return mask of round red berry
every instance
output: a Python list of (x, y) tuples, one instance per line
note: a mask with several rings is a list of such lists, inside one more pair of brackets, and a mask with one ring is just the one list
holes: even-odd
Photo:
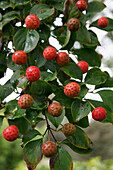
[(18, 101), (18, 105), (21, 109), (25, 109), (30, 108), (33, 104), (33, 100), (32, 96), (28, 94), (25, 94), (21, 96), (20, 97)]
[(81, 61), (76, 64), (81, 68), (81, 69), (83, 73), (83, 74), (87, 72), (88, 71), (88, 67), (89, 67), (88, 63), (84, 61)]
[(74, 125), (71, 123), (68, 123), (64, 124), (62, 128), (62, 132), (67, 136), (71, 136), (75, 134), (76, 129)]
[(102, 18), (98, 19), (98, 25), (100, 28), (104, 28), (107, 27), (108, 23), (108, 19), (105, 17), (100, 17)]
[(69, 61), (69, 55), (65, 52), (59, 52), (57, 55), (56, 60), (57, 64), (62, 65), (62, 66), (68, 63)]
[(78, 96), (80, 92), (80, 88), (79, 84), (75, 82), (70, 82), (72, 83), (68, 83), (64, 88), (64, 91), (65, 95), (71, 98), (77, 97)]
[(92, 115), (92, 117), (94, 120), (101, 121), (105, 119), (107, 114), (106, 110), (102, 107), (97, 107), (97, 108), (93, 110)]
[(68, 29), (72, 32), (75, 32), (79, 29), (80, 25), (80, 21), (76, 18), (72, 18), (68, 21), (67, 25)]
[(8, 126), (5, 130), (4, 128), (3, 134), (3, 137), (8, 141), (13, 141), (17, 139), (19, 134), (19, 132), (18, 128), (14, 125), (12, 125)]
[(25, 64), (25, 63), (27, 60), (27, 54), (23, 51), (18, 51), (14, 52), (14, 54), (12, 55), (12, 59), (15, 64), (21, 65)]
[(84, 0), (81, 0), (77, 1), (76, 5), (80, 11), (83, 11), (87, 9), (87, 4)]
[(25, 20), (26, 27), (32, 30), (37, 29), (38, 28), (40, 24), (40, 20), (39, 19), (36, 15), (32, 14), (31, 14), (27, 16)]
[(100, 53), (99, 55), (102, 60), (103, 56), (102, 53), (101, 55)]
[(55, 143), (50, 141), (48, 141), (42, 145), (42, 151), (43, 155), (47, 156), (45, 157), (50, 157), (54, 156), (57, 152), (57, 147)]
[(54, 47), (48, 46), (50, 47), (46, 47), (43, 52), (43, 56), (48, 60), (52, 60), (56, 58), (57, 54), (56, 49)]
[(27, 68), (26, 73), (26, 77), (29, 81), (33, 82), (38, 80), (39, 79), (41, 74), (40, 75), (40, 71), (38, 67), (34, 66), (31, 66)]
[(60, 116), (61, 115), (63, 110), (61, 105), (59, 103), (55, 102), (54, 102), (50, 104), (48, 108), (48, 113), (53, 116), (56, 117)]

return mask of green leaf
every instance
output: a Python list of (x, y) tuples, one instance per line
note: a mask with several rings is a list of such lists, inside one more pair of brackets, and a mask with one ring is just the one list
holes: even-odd
[(13, 9), (18, 6), (23, 5), (24, 5), (30, 2), (30, 0), (23, 0), (25, 1), (21, 0), (10, 0), (11, 6)]
[(30, 30), (26, 28), (23, 28), (16, 32), (15, 36), (14, 34), (14, 45), (16, 49), (17, 50), (21, 50), (27, 53), (31, 52), (37, 45), (39, 40), (39, 35), (37, 31), (35, 30)]
[(34, 94), (33, 95), (34, 102), (32, 107), (30, 108), (38, 110), (44, 110), (42, 109), (46, 108), (47, 104), (47, 101), (43, 99), (40, 98), (45, 96), (38, 96)]
[(24, 144), (28, 142), (38, 135), (40, 135), (42, 134), (38, 131), (34, 129), (32, 129), (28, 131), (25, 135), (23, 139)]
[(9, 11), (11, 12), (7, 12), (3, 17), (1, 22), (0, 23), (0, 29), (2, 30), (3, 27), (11, 21), (15, 19), (21, 20), (20, 19), (20, 12), (18, 11)]
[(86, 61), (89, 65), (90, 66), (98, 66), (98, 68), (101, 64), (101, 59), (97, 52), (95, 52), (95, 50), (88, 48), (80, 48), (82, 49), (75, 50), (73, 53), (77, 55), (78, 55), (78, 59), (81, 61)]
[(35, 14), (33, 15), (39, 16), (37, 17), (41, 20), (40, 21), (45, 19), (54, 14), (54, 8), (50, 8), (48, 5), (44, 4), (38, 4), (34, 6), (33, 6), (30, 11), (30, 14)]
[(16, 110), (17, 104), (17, 100), (12, 100), (8, 102), (7, 102), (6, 106), (6, 110), (4, 114), (7, 115), (11, 114)]
[(113, 23), (113, 19), (106, 17), (108, 19), (108, 23), (107, 27), (103, 28), (100, 28), (98, 25), (98, 20), (97, 20), (92, 23), (91, 23), (90, 27), (96, 27), (102, 30), (104, 30), (108, 32), (111, 31), (113, 31), (113, 26), (112, 28)]
[(14, 26), (13, 28), (12, 24), (8, 23), (10, 24), (5, 25), (2, 30), (2, 34), (3, 40), (6, 40), (4, 41), (11, 39), (9, 38), (13, 37), (14, 31)]
[(38, 67), (39, 68), (43, 66), (46, 62), (47, 61), (44, 57), (43, 54), (43, 50), (45, 50), (41, 47), (43, 46), (37, 45), (35, 49), (30, 53), (28, 57), (28, 61), (30, 65), (34, 65)]
[(72, 169), (72, 165), (73, 163), (72, 159), (70, 155), (63, 147), (59, 146), (58, 148), (58, 152), (55, 156), (50, 159), (50, 169), (53, 170), (63, 170), (63, 169), (67, 170), (71, 170)]
[(88, 87), (87, 89), (86, 85), (82, 84), (78, 84), (80, 85), (80, 90), (81, 88), (80, 93), (77, 97), (81, 99), (85, 97), (85, 96), (88, 92)]
[(77, 122), (81, 120), (81, 119), (85, 117), (90, 113), (91, 109), (90, 105), (89, 104), (89, 103), (81, 101), (82, 100), (77, 99), (76, 98), (72, 104), (71, 108), (73, 120), (73, 122)]
[(10, 2), (9, 2), (6, 0), (5, 1), (1, 1), (0, 4), (0, 8), (2, 9), (6, 9), (11, 6)]
[(57, 129), (59, 125), (60, 125), (64, 118), (65, 114), (64, 108), (62, 113), (59, 117), (55, 117), (51, 116), (48, 112), (47, 115), (47, 116), (50, 122), (51, 122)]
[(71, 18), (79, 18), (81, 13), (80, 13), (79, 9), (75, 6), (74, 5), (70, 11), (70, 13), (68, 19), (69, 20)]
[(94, 68), (90, 69), (87, 73), (87, 74), (85, 78), (85, 82), (88, 84), (97, 85), (105, 83), (107, 79), (107, 75), (104, 71), (103, 73), (99, 68)]
[(61, 49), (65, 49), (63, 48), (66, 47), (70, 40), (71, 34), (71, 33), (67, 28), (65, 39), (64, 43)]
[(76, 123), (77, 125), (83, 128), (87, 128), (89, 125), (89, 123), (88, 116), (87, 116), (83, 118), (78, 122)]
[(76, 79), (80, 79), (81, 81), (82, 77), (82, 72), (80, 68), (77, 64), (73, 62), (69, 62), (69, 63), (61, 67), (61, 70), (66, 74), (71, 77)]
[(90, 148), (86, 149), (82, 149), (78, 148), (70, 143), (68, 139), (66, 139), (62, 141), (62, 144), (66, 145), (70, 148), (75, 152), (79, 154), (86, 155), (87, 154), (91, 154), (92, 151), (94, 151)]
[(95, 1), (93, 2), (88, 3), (87, 12), (88, 13), (94, 13), (101, 12), (106, 6), (104, 3)]
[(91, 146), (90, 145), (89, 139), (87, 135), (82, 129), (75, 125), (76, 130), (74, 135), (67, 138), (69, 139), (69, 140), (75, 147), (83, 149), (87, 149)]
[(20, 117), (22, 118), (18, 118), (13, 120), (8, 120), (9, 124), (10, 125), (14, 125), (18, 127), (19, 131), (19, 133), (25, 135), (27, 133), (28, 129), (28, 125), (29, 125), (27, 121), (24, 117)]
[(26, 144), (26, 145), (23, 150), (24, 158), (24, 159), (26, 162), (28, 169), (35, 169), (35, 168), (41, 160), (42, 158), (41, 145), (42, 147), (42, 139), (37, 139), (39, 140), (32, 141)]
[(113, 77), (108, 77), (105, 83), (101, 84), (96, 86), (96, 89), (106, 87), (113, 87)]
[(62, 84), (64, 84), (65, 81), (69, 79), (70, 79), (70, 77), (62, 71), (59, 69), (58, 72), (57, 77)]
[(71, 107), (71, 105), (74, 99), (67, 97), (64, 93), (64, 88), (59, 88), (55, 93), (55, 97), (52, 99), (58, 101), (59, 102), (63, 105), (65, 105), (65, 107)]
[(47, 41), (47, 43), (50, 36), (50, 27), (44, 24), (45, 25), (42, 25), (39, 32), (40, 40), (44, 40), (44, 42)]
[(40, 80), (41, 79), (45, 81), (53, 81), (56, 77), (57, 73), (55, 72), (56, 73), (45, 72), (47, 71), (42, 71), (41, 74)]
[(52, 8), (54, 5), (54, 9), (55, 8), (58, 10), (63, 11), (64, 5), (65, 0), (59, 0), (55, 1), (53, 0), (49, 0), (49, 4)]
[(70, 123), (73, 123), (73, 119), (71, 111), (71, 109), (67, 108), (65, 108), (65, 115)]
[(3, 122), (4, 116), (0, 116), (0, 129), (1, 127)]
[(42, 80), (38, 80), (38, 81), (32, 83), (31, 88), (30, 90), (32, 95), (36, 95), (41, 97), (45, 97), (46, 95), (46, 97), (49, 96), (52, 92), (52, 88), (50, 84)]

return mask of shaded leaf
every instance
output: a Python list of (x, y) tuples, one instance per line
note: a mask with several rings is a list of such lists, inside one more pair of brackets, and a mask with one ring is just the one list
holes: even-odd
[(88, 13), (95, 13), (100, 12), (107, 6), (102, 2), (95, 1), (93, 2), (88, 3), (87, 12)]
[(80, 120), (80, 121), (76, 123), (77, 125), (83, 128), (87, 128), (89, 125), (89, 123), (88, 116), (85, 117), (81, 119)]
[(21, 0), (10, 0), (11, 6), (13, 9), (17, 6), (24, 5), (30, 2), (30, 0), (23, 0), (25, 1)]
[(0, 8), (5, 9), (6, 9), (11, 6), (10, 2), (9, 2), (6, 0), (5, 1), (1, 1), (0, 4)]
[(4, 116), (0, 116), (0, 129), (1, 127), (3, 122)]

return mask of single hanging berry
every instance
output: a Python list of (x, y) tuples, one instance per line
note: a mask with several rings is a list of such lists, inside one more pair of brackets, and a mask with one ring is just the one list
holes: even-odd
[(107, 18), (105, 17), (100, 17), (102, 18), (98, 19), (98, 25), (100, 28), (104, 28), (107, 27), (108, 23), (109, 23)]
[(40, 20), (39, 19), (36, 15), (32, 14), (28, 15), (25, 19), (25, 21), (26, 27), (32, 30), (37, 29), (38, 28), (40, 24)]
[(52, 60), (56, 58), (57, 57), (57, 53), (55, 48), (50, 46), (48, 47), (46, 47), (43, 52), (44, 59), (45, 58), (48, 60)]
[(107, 114), (106, 110), (102, 107), (97, 107), (97, 108), (93, 110), (92, 114), (92, 118), (97, 121), (101, 121), (105, 119)]
[(25, 94), (21, 96), (20, 97), (18, 101), (18, 106), (22, 109), (26, 109), (30, 108), (33, 104), (33, 100), (32, 96), (28, 94)]
[(88, 71), (88, 67), (89, 67), (88, 63), (84, 61), (81, 61), (76, 64), (81, 68), (81, 69), (83, 73), (83, 74), (87, 72)]
[(25, 64), (25, 63), (27, 60), (27, 54), (23, 51), (18, 51), (14, 52), (14, 54), (12, 55), (12, 59), (15, 64), (21, 65)]
[(80, 0), (78, 1), (77, 1), (76, 5), (81, 12), (87, 9), (87, 4), (84, 0)]
[(48, 113), (53, 116), (56, 117), (60, 116), (61, 115), (63, 110), (61, 105), (59, 103), (55, 102), (54, 102), (50, 104), (48, 108)]
[(78, 31), (78, 30), (80, 26), (80, 21), (76, 18), (72, 18), (68, 21), (67, 26), (67, 27), (71, 32), (75, 32)]
[(41, 74), (40, 75), (40, 71), (38, 67), (34, 66), (31, 66), (27, 68), (26, 73), (26, 77), (29, 81), (33, 82), (38, 80), (39, 79)]
[(79, 84), (75, 82), (70, 82), (72, 83), (68, 83), (64, 88), (64, 91), (65, 95), (71, 98), (77, 97), (78, 96), (80, 92), (80, 88)]
[(69, 55), (65, 52), (59, 52), (57, 55), (56, 60), (57, 64), (62, 66), (68, 63), (69, 61)]
[(18, 128), (14, 125), (12, 125), (8, 126), (5, 130), (4, 128), (3, 134), (3, 137), (8, 141), (13, 141), (17, 139), (19, 134), (19, 132)]
[(50, 141), (48, 141), (42, 145), (42, 151), (43, 155), (47, 156), (45, 157), (50, 157), (54, 156), (57, 152), (57, 147), (55, 143)]
[(62, 132), (67, 136), (71, 136), (75, 134), (76, 129), (74, 125), (71, 123), (68, 123), (64, 124), (62, 128)]

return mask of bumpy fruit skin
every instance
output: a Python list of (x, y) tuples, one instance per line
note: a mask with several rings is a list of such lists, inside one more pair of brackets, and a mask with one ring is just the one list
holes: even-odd
[(57, 53), (55, 48), (50, 46), (48, 47), (46, 47), (43, 52), (43, 56), (48, 60), (52, 60), (56, 58), (57, 57)]
[(70, 82), (72, 83), (68, 83), (64, 88), (64, 91), (65, 95), (71, 98), (77, 97), (78, 96), (80, 92), (80, 88), (79, 84), (75, 82)]
[(65, 52), (59, 52), (57, 55), (56, 60), (57, 64), (62, 66), (65, 65), (69, 62), (69, 55)]
[(89, 67), (88, 63), (84, 61), (81, 61), (76, 64), (81, 68), (81, 69), (83, 73), (83, 74), (87, 72), (88, 71), (88, 67)]
[(25, 64), (25, 63), (27, 60), (27, 54), (23, 51), (18, 51), (14, 52), (14, 54), (12, 55), (12, 59), (15, 64), (21, 65)]
[(67, 25), (68, 29), (72, 32), (75, 32), (79, 29), (80, 25), (80, 21), (76, 18), (72, 18), (68, 21)]
[(21, 96), (20, 97), (18, 101), (18, 106), (22, 109), (26, 109), (30, 108), (33, 104), (33, 100), (32, 96), (28, 94), (25, 94)]
[(93, 110), (92, 114), (92, 118), (97, 121), (101, 121), (105, 119), (107, 114), (105, 109), (102, 107), (97, 107), (97, 108)]
[(74, 134), (76, 130), (75, 126), (71, 123), (67, 123), (65, 124), (64, 124), (62, 128), (62, 132), (67, 136), (71, 136), (74, 135)]
[(26, 73), (26, 77), (29, 81), (33, 82), (37, 81), (40, 77), (41, 74), (39, 68), (35, 66), (31, 66), (27, 68)]
[(100, 28), (104, 28), (107, 27), (108, 23), (108, 19), (105, 17), (100, 17), (102, 18), (98, 19), (98, 25)]
[(36, 15), (32, 14), (31, 14), (27, 16), (25, 20), (26, 27), (32, 30), (37, 29), (38, 28), (40, 24), (40, 20), (39, 19)]
[(57, 147), (55, 143), (50, 141), (48, 141), (42, 145), (42, 151), (43, 155), (47, 156), (45, 157), (50, 157), (54, 156), (57, 152)]
[(18, 128), (14, 125), (12, 125), (8, 126), (5, 130), (4, 128), (3, 134), (3, 137), (8, 141), (13, 141), (17, 139), (19, 134), (19, 132)]
[(80, 11), (83, 11), (87, 9), (87, 4), (84, 0), (81, 0), (77, 1), (76, 5)]
[(63, 110), (61, 105), (59, 103), (55, 102), (54, 102), (50, 104), (48, 108), (48, 113), (53, 116), (56, 117), (60, 116), (61, 115)]

